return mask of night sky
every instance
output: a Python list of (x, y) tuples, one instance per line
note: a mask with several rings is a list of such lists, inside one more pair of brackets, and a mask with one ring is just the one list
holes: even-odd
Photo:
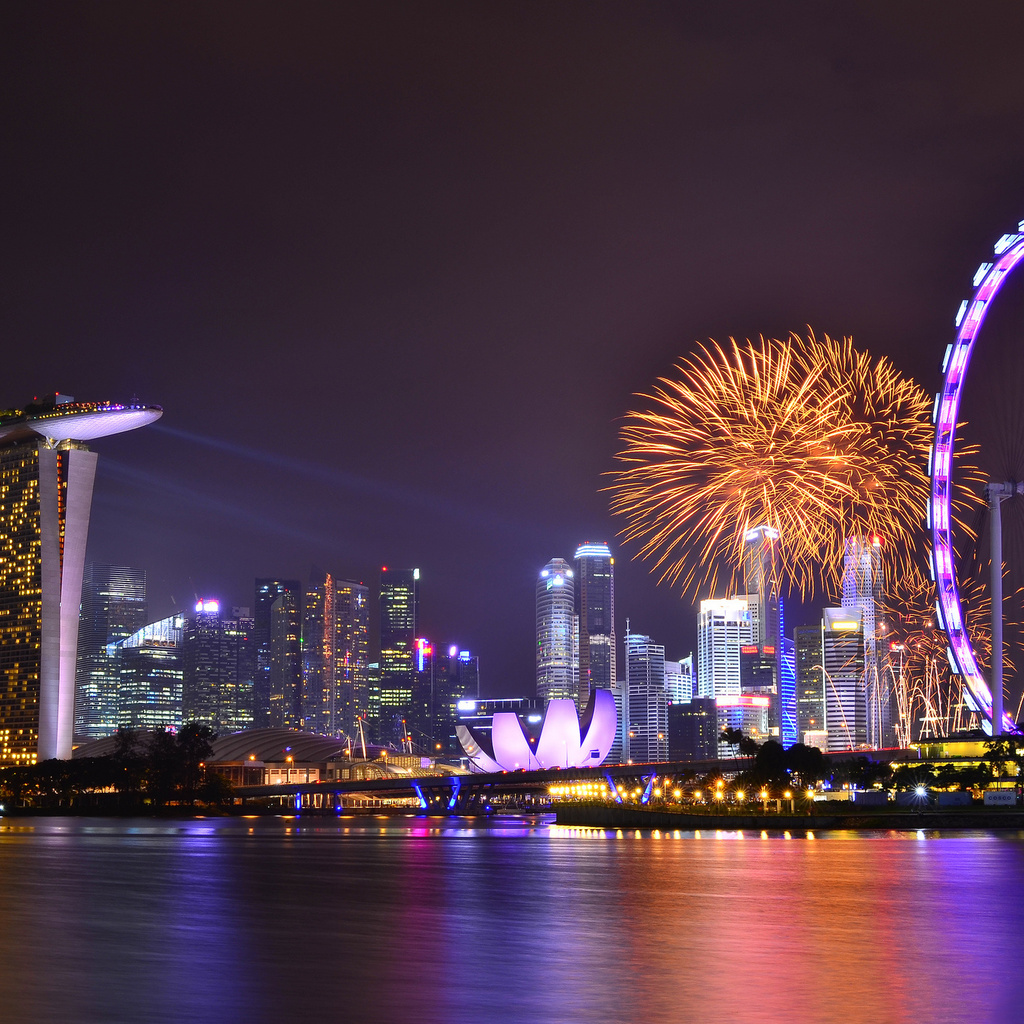
[[(995, 239), (1024, 217), (1024, 4), (1006, 3), (371, 3), (11, 3), (0, 12), (3, 231), (1, 407), (58, 389), (84, 399), (140, 399), (166, 408), (159, 425), (102, 441), (89, 557), (147, 569), (152, 619), (205, 595), (250, 606), (255, 575), (308, 578), (312, 565), (376, 586), (380, 565), (421, 567), (421, 634), (479, 652), (486, 694), (533, 692), (535, 574), (551, 556), (571, 557), (580, 540), (616, 540), (603, 487), (632, 398), (699, 340), (806, 330), (851, 336), (934, 391), (955, 312)], [(991, 472), (1021, 478), (1024, 279), (1008, 284), (983, 333), (963, 408)], [(694, 610), (617, 549), (617, 615), (682, 657), (695, 647)], [(1022, 515), (1008, 509), (1007, 560), (1024, 555)], [(789, 624), (814, 614), (795, 606)]]

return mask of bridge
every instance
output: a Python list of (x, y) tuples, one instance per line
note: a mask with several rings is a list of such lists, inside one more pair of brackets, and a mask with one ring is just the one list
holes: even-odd
[[(620, 786), (633, 793), (639, 789), (642, 803), (648, 803), (657, 779), (709, 775), (736, 775), (750, 768), (755, 763), (751, 756), (697, 761), (624, 764), (594, 767), (454, 775), (397, 776), (384, 778), (235, 787), (234, 793), (243, 803), (276, 800), (289, 809), (338, 812), (363, 806), (403, 805), (426, 813), (459, 815), (489, 812), (500, 806), (519, 807), (547, 798), (552, 785), (594, 782), (606, 784), (616, 794)], [(888, 761), (920, 759), (917, 750), (849, 751), (824, 755), (830, 760), (844, 760), (883, 753)]]

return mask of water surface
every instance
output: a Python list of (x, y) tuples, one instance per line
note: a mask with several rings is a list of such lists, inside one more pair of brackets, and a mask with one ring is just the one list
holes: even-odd
[(546, 819), (272, 818), (177, 820), (0, 819), (0, 1018), (5, 1022), (345, 1022), (601, 1022), (776, 1021), (893, 1024), (1023, 1020), (1018, 958), (1024, 935), (1024, 835), (1012, 834), (837, 833), (805, 834), (622, 832), (557, 828)]

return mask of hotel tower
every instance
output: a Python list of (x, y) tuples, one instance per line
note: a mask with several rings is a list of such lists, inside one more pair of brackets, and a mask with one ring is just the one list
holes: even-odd
[(70, 759), (73, 739), (75, 680), (79, 618), (86, 547), (97, 455), (87, 448), (87, 441), (150, 424), (162, 414), (160, 407), (76, 402), (68, 396), (52, 395), (18, 410), (0, 411), (0, 764), (26, 764), (53, 758)]

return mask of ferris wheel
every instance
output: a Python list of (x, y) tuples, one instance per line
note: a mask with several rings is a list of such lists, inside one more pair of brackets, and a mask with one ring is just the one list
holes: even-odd
[(980, 265), (973, 278), (974, 294), (962, 302), (955, 321), (957, 329), (955, 340), (947, 346), (943, 362), (943, 383), (934, 406), (935, 437), (930, 456), (931, 487), (927, 521), (932, 537), (932, 570), (937, 592), (937, 612), (948, 637), (951, 662), (964, 678), (964, 702), (981, 716), (985, 731), (994, 734), (1017, 731), (1012, 718), (1002, 712), (1002, 664), (1001, 553), (999, 541), (999, 502), (1014, 493), (1024, 493), (1024, 483), (991, 483), (985, 490), (992, 515), (993, 653), (992, 688), (982, 675), (965, 623), (957, 578), (951, 532), (952, 473), (956, 427), (962, 391), (972, 352), (989, 308), (1010, 273), (1024, 258), (1024, 221), (1020, 222), (1016, 233), (1005, 234), (995, 243), (993, 259)]

